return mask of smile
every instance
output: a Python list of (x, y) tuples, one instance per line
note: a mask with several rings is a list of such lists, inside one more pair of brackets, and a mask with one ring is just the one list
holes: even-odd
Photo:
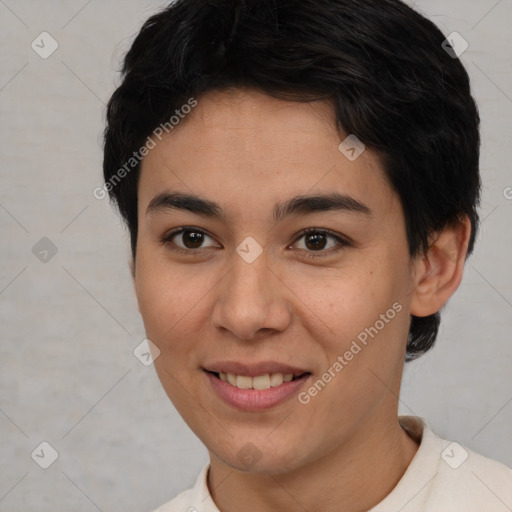
[(237, 375), (230, 373), (221, 372), (217, 373), (213, 373), (223, 381), (241, 389), (250, 389), (263, 390), (282, 385), (285, 382), (289, 382), (300, 377), (302, 375), (294, 375), (290, 373), (285, 374), (281, 373), (268, 373), (252, 377), (244, 375)]
[(227, 404), (239, 410), (256, 412), (275, 407), (285, 402), (298, 394), (300, 390), (311, 377), (311, 373), (307, 372), (297, 375), (290, 373), (267, 373), (253, 376), (241, 375), (224, 372), (215, 372), (204, 370), (203, 372), (209, 380), (212, 389), (217, 397)]

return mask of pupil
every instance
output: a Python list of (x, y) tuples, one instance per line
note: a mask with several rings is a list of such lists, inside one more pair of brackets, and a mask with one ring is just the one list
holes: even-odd
[[(306, 235), (306, 246), (310, 249), (321, 249), (325, 247), (326, 236), (323, 234), (313, 234), (309, 235)], [(310, 241), (314, 241), (313, 242), (312, 246), (308, 245)]]
[(196, 248), (200, 247), (204, 237), (205, 236), (201, 233), (196, 232), (192, 231), (185, 231), (183, 234), (183, 239), (184, 245), (188, 248)]

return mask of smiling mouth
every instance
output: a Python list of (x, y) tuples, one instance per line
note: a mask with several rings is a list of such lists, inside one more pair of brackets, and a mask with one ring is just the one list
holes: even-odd
[(242, 389), (264, 390), (280, 386), (284, 383), (300, 380), (308, 377), (312, 373), (308, 372), (304, 372), (300, 374), (269, 373), (258, 375), (253, 377), (245, 375), (236, 375), (231, 373), (217, 372), (206, 370), (204, 371), (214, 376), (218, 379), (229, 384), (234, 387)]

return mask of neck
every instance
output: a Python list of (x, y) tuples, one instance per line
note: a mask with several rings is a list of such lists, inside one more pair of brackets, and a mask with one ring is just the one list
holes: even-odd
[(391, 492), (405, 472), (418, 448), (418, 444), (399, 425), (395, 409), (393, 416), (379, 421), (365, 422), (365, 426), (356, 430), (352, 438), (336, 448), (326, 457), (314, 460), (309, 464), (284, 473), (253, 473), (236, 470), (224, 463), (210, 451), (211, 459), (208, 484), (212, 498), (221, 512), (233, 512), (246, 509), (249, 502), (251, 512), (272, 512), (277, 510), (339, 512), (341, 502), (343, 512), (360, 512), (369, 510), (380, 502)]

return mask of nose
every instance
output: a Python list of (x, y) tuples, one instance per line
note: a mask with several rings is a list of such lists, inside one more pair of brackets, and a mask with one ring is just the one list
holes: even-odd
[(232, 257), (233, 262), (232, 269), (219, 284), (212, 314), (212, 321), (216, 328), (230, 331), (237, 339), (252, 340), (258, 337), (262, 332), (277, 331), (283, 331), (290, 325), (292, 318), (292, 311), (291, 298), (293, 294), (278, 275), (277, 269), (271, 268), (265, 250), (255, 261), (249, 263), (235, 252)]

